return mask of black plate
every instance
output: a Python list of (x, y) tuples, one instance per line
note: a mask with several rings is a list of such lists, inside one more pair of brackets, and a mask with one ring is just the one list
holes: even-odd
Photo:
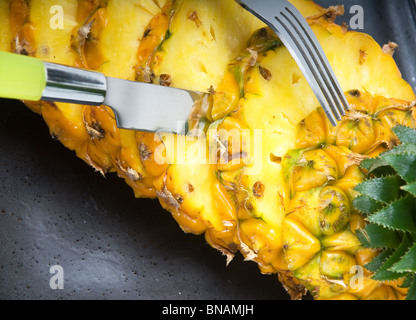
[[(0, 148), (1, 152), (0, 197), (0, 299), (231, 299), (235, 300), (254, 299), (288, 299), (287, 295), (278, 282), (276, 276), (261, 275), (255, 263), (243, 262), (240, 255), (226, 268), (224, 256), (206, 244), (204, 238), (183, 233), (169, 214), (160, 207), (157, 201), (135, 199), (132, 191), (122, 180), (111, 174), (105, 179), (57, 142), (52, 140), (42, 118), (31, 112), (19, 102), (2, 99), (0, 103)], [(410, 1), (396, 1), (392, 0), (332, 1), (317, 1), (324, 5), (344, 2), (347, 14), (337, 20), (349, 24), (351, 6), (358, 4), (364, 8), (364, 31), (372, 35), (381, 45), (391, 40), (401, 45), (395, 56), (406, 80), (416, 87), (416, 63), (414, 59), (415, 45), (414, 3)], [(64, 289), (55, 290), (50, 289), (50, 266), (61, 265), (64, 272)]]

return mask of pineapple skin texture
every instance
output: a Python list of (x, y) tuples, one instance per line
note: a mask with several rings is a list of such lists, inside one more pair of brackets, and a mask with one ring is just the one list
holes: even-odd
[[(211, 92), (200, 105), (207, 112), (196, 122), (206, 128), (250, 131), (250, 138), (261, 132), (261, 141), (246, 140), (247, 150), (229, 144), (226, 152), (255, 159), (254, 165), (248, 165), (239, 159), (226, 163), (202, 164), (207, 146), (205, 141), (185, 141), (185, 157), (162, 163), (155, 158), (159, 151), (168, 158), (176, 156), (170, 153), (181, 140), (175, 136), (160, 137), (154, 134), (117, 129), (113, 112), (107, 107), (94, 107), (45, 102), (24, 101), (28, 107), (42, 115), (53, 137), (102, 174), (115, 172), (133, 188), (136, 197), (158, 198), (162, 206), (167, 209), (185, 232), (204, 235), (209, 244), (227, 256), (227, 264), (238, 251), (248, 260), (257, 262), (262, 273), (276, 273), (293, 299), (300, 299), (306, 288), (317, 299), (402, 299), (407, 291), (399, 288), (400, 282), (381, 283), (370, 279), (371, 275), (365, 268), (362, 286), (352, 288), (352, 266), (364, 266), (377, 252), (361, 247), (353, 232), (365, 224), (364, 219), (351, 209), (352, 188), (364, 178), (357, 165), (365, 156), (374, 156), (398, 143), (389, 128), (395, 124), (415, 126), (414, 115), (407, 102), (415, 99), (412, 89), (402, 78), (392, 57), (384, 52), (369, 35), (348, 31), (333, 23), (334, 10), (325, 10), (308, 0), (292, 0), (309, 22), (319, 39), (354, 110), (350, 116), (335, 129), (330, 127), (306, 81), (288, 52), (272, 34), (259, 30), (263, 24), (231, 0), (185, 0), (181, 1), (101, 0), (0, 0), (0, 50), (35, 56), (44, 60), (96, 70), (110, 76), (133, 80)], [(50, 8), (58, 4), (63, 8), (63, 29), (51, 30)], [(256, 160), (254, 155), (260, 151), (261, 156)]]

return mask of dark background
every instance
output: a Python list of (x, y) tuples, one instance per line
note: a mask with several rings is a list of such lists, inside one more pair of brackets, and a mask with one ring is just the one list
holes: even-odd
[[(206, 244), (203, 236), (185, 235), (170, 215), (159, 206), (158, 201), (135, 199), (132, 190), (121, 180), (111, 173), (105, 179), (59, 143), (52, 140), (42, 119), (17, 101), (0, 100), (0, 299), (229, 299), (236, 300), (259, 299), (289, 299), (275, 276), (261, 275), (255, 262), (243, 262), (240, 255), (226, 268), (224, 256)], [(406, 80), (416, 87), (416, 62), (413, 57), (416, 50), (414, 12), (414, 2), (405, 0), (360, 0), (331, 1), (316, 1), (322, 5), (345, 4), (346, 14), (336, 22), (349, 24), (351, 4), (361, 4), (365, 11), (365, 32), (370, 34), (382, 45), (391, 40), (397, 42), (400, 47), (395, 56)], [(64, 268), (64, 290), (53, 290), (49, 288), (50, 267), (57, 264)]]

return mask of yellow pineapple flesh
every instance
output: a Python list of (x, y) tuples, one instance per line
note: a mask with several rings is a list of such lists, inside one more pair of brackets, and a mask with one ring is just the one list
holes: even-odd
[[(308, 0), (291, 0), (307, 19), (319, 40), (353, 108), (336, 128), (331, 127), (301, 72), (285, 47), (273, 32), (232, 0), (160, 0), (156, 1), (132, 0), (30, 0), (0, 0), (0, 49), (37, 57), (47, 61), (98, 70), (109, 76), (207, 92), (191, 112), (189, 122), (196, 136), (163, 135), (117, 129), (113, 112), (108, 108), (45, 102), (25, 102), (29, 107), (42, 115), (52, 135), (103, 175), (114, 171), (131, 186), (137, 197), (158, 198), (185, 232), (204, 235), (209, 244), (227, 256), (227, 264), (238, 251), (248, 260), (257, 262), (261, 272), (276, 274), (293, 299), (301, 298), (305, 286), (316, 299), (402, 299), (406, 292), (395, 283), (382, 283), (371, 279), (371, 273), (362, 268), (376, 252), (363, 248), (354, 233), (366, 223), (352, 207), (353, 189), (364, 177), (358, 166), (363, 159), (374, 156), (398, 143), (390, 128), (397, 124), (415, 126), (413, 107), (409, 102), (415, 99), (412, 89), (402, 78), (391, 55), (385, 53), (371, 37), (334, 24), (334, 19), (342, 10), (341, 6), (324, 9)], [(51, 30), (49, 8), (59, 3), (65, 14), (63, 28)], [(363, 270), (363, 276), (357, 280), (356, 270)]]

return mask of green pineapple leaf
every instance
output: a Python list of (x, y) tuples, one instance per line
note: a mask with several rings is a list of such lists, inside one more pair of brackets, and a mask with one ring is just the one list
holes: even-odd
[(413, 279), (412, 284), (410, 285), (408, 293), (407, 292), (406, 300), (416, 300), (416, 276), (414, 276)]
[(393, 202), (368, 217), (367, 216), (367, 220), (378, 225), (394, 230), (416, 232), (416, 227), (414, 217), (414, 206), (415, 200), (413, 196), (409, 195)]
[(400, 125), (398, 125), (392, 129), (393, 131), (402, 143), (416, 145), (416, 130), (412, 128)]
[(364, 266), (365, 268), (371, 272), (375, 272), (381, 268), (381, 267), (392, 254), (395, 251), (392, 249), (385, 249), (380, 253), (370, 262)]
[(401, 187), (401, 189), (406, 191), (413, 195), (414, 196), (416, 196), (416, 182), (409, 184)]
[(361, 167), (366, 170), (374, 176), (376, 177), (380, 177), (390, 175), (395, 175), (396, 173), (395, 171), (387, 162), (380, 158), (367, 158), (369, 159), (364, 159), (361, 163)]
[(400, 196), (400, 187), (402, 184), (402, 179), (397, 175), (389, 176), (371, 179), (363, 182), (354, 188), (355, 190), (362, 194), (367, 196), (377, 201), (387, 204), (398, 199)]
[(416, 300), (416, 129), (400, 126), (396, 126), (393, 131), (399, 139), (401, 144), (388, 151), (382, 153), (377, 157), (362, 161), (361, 166), (368, 175), (368, 179), (354, 188), (359, 193), (352, 203), (356, 210), (364, 215), (368, 223), (364, 229), (357, 230), (356, 235), (364, 247), (368, 248), (383, 249), (377, 256), (364, 266), (368, 270), (373, 273), (373, 279), (381, 281), (404, 279), (401, 288), (408, 288), (406, 300)]
[(394, 154), (385, 154), (381, 157), (394, 168), (397, 173), (408, 183), (416, 182), (416, 152), (405, 151), (407, 152), (403, 152)]
[(401, 257), (400, 261), (390, 268), (391, 271), (400, 273), (411, 272), (416, 273), (416, 244), (414, 244), (403, 257)]
[(359, 240), (360, 240), (364, 247), (369, 248), (391, 248), (393, 249), (398, 247), (400, 243), (400, 239), (397, 232), (393, 230), (388, 229), (378, 225), (370, 223), (363, 229), (357, 230), (357, 236)]
[(413, 281), (415, 275), (412, 273), (408, 273), (405, 278), (403, 282), (399, 287), (402, 288), (410, 288), (411, 285)]
[(402, 275), (404, 274), (389, 270), (391, 267), (398, 262), (403, 255), (407, 252), (411, 244), (407, 236), (404, 236), (402, 241), (398, 248), (395, 251), (384, 263), (377, 271), (373, 276), (372, 279), (380, 281), (388, 281), (397, 279), (404, 276)]
[(416, 151), (416, 145), (412, 144), (404, 143), (401, 144), (396, 146), (392, 149), (386, 151), (380, 154), (380, 156), (376, 159), (380, 159), (381, 162), (384, 158), (384, 156), (391, 156), (409, 152), (411, 153), (415, 153)]
[(369, 197), (364, 195), (360, 195), (355, 198), (352, 203), (355, 208), (366, 215), (371, 214), (378, 211), (382, 209), (383, 205), (382, 203)]

